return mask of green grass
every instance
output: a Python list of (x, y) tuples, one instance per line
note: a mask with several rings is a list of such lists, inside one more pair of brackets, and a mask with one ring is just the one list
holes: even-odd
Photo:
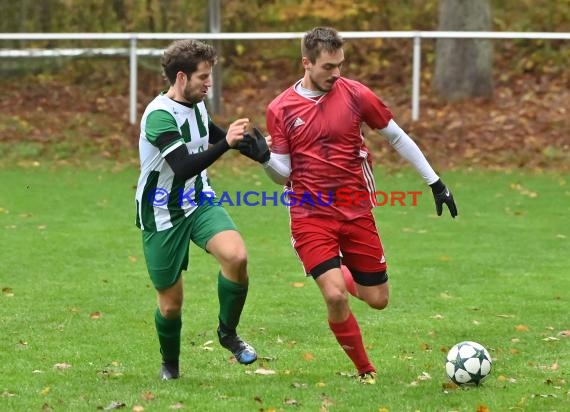
[[(112, 407), (114, 401), (125, 404), (122, 410), (251, 411), (480, 411), (561, 411), (570, 409), (570, 339), (558, 334), (570, 328), (570, 176), (513, 172), (447, 171), (445, 180), (455, 192), (460, 218), (435, 217), (431, 195), (414, 172), (377, 173), (377, 190), (424, 190), (417, 207), (380, 207), (375, 210), (390, 267), (391, 305), (383, 312), (373, 311), (359, 301), (351, 301), (371, 356), (379, 371), (379, 384), (372, 387), (358, 385), (345, 375), (354, 371), (328, 329), (324, 304), (312, 280), (305, 278), (289, 242), (288, 217), (284, 207), (227, 207), (244, 236), (249, 251), (251, 288), (239, 331), (259, 350), (261, 361), (246, 367), (229, 362), (229, 354), (216, 343), (215, 334), (217, 312), (216, 261), (192, 246), (190, 271), (186, 275), (181, 380), (161, 383), (157, 378), (159, 356), (153, 321), (155, 295), (146, 272), (139, 233), (134, 224), (133, 197), (138, 171), (129, 165), (106, 172), (103, 166), (83, 168), (32, 163), (0, 169), (0, 289), (0, 411), (92, 411)], [(444, 352), (460, 340), (475, 340), (488, 347), (495, 366), (488, 381), (480, 388), (458, 389), (448, 387), (444, 369)], [(278, 190), (257, 167), (224, 162), (210, 173), (217, 191)], [(276, 372), (270, 376), (257, 373), (258, 367)]]

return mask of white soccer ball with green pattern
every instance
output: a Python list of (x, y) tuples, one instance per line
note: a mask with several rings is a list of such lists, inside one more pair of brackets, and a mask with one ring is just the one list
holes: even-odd
[(492, 364), (491, 357), (487, 349), (477, 342), (469, 341), (465, 341), (455, 344), (449, 351), (447, 355), (445, 367), (447, 375), (452, 381), (458, 385), (480, 385), (489, 375), (492, 368)]

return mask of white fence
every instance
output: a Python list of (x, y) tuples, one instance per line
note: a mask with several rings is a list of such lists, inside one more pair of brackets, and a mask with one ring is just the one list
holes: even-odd
[[(128, 48), (105, 48), (17, 49), (0, 49), (0, 58), (6, 57), (15, 58), (72, 56), (129, 56), (130, 64), (129, 99), (129, 120), (133, 125), (137, 119), (137, 104), (136, 100), (137, 80), (137, 56), (160, 56), (164, 49), (142, 48), (137, 47), (138, 40), (173, 40), (190, 38), (201, 40), (273, 40), (302, 39), (303, 32), (270, 32), (266, 33), (0, 33), (0, 40), (123, 40), (130, 43)], [(363, 31), (359, 32), (339, 32), (346, 39), (396, 38), (413, 40), (412, 71), (412, 94), (411, 98), (412, 120), (419, 120), (420, 105), (421, 39), (455, 38), (472, 39), (531, 39), (554, 40), (570, 40), (570, 33), (540, 32), (510, 32), (436, 31)], [(213, 96), (215, 100), (220, 96)]]

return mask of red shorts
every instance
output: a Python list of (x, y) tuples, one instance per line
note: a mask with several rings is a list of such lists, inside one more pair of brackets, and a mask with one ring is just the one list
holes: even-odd
[(349, 269), (364, 273), (374, 273), (386, 271), (387, 267), (382, 244), (377, 230), (372, 212), (368, 214), (349, 221), (337, 221), (321, 218), (299, 218), (292, 221), (291, 228), (293, 245), (307, 273), (320, 264), (338, 256), (342, 256), (342, 261)]

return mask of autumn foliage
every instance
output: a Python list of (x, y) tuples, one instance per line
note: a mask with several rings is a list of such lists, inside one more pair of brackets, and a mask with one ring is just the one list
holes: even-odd
[[(409, 132), (438, 167), (463, 166), (502, 168), (567, 168), (570, 163), (570, 76), (566, 66), (570, 55), (570, 41), (530, 40), (495, 40), (493, 69), (495, 89), (491, 100), (470, 100), (447, 104), (431, 90), (434, 69), (435, 40), (423, 40), (422, 51), (420, 121), (411, 122), (412, 42), (406, 39), (354, 39), (347, 43), (344, 76), (361, 80), (377, 92), (394, 111), (398, 123)], [(0, 64), (4, 95), (11, 98), (0, 100), (0, 146), (5, 158), (16, 160), (40, 155), (64, 160), (80, 150), (108, 157), (130, 157), (137, 140), (137, 127), (128, 124), (128, 60), (123, 58), (82, 58), (78, 59), (4, 59)], [(343, 31), (380, 30), (433, 30), (437, 28), (438, 0), (391, 2), (339, 0), (263, 1), (236, 0), (222, 3), (221, 20), (223, 32), (304, 31), (316, 25), (332, 25)], [(202, 32), (208, 30), (208, 1), (84, 1), (85, 7), (73, 7), (73, 2), (62, 0), (17, 3), (0, 0), (5, 18), (0, 24), (4, 32)], [(216, 45), (221, 54), (223, 101), (223, 111), (214, 117), (222, 126), (237, 116), (246, 115), (263, 128), (265, 107), (273, 97), (301, 76), (298, 40), (226, 41)], [(508, 0), (492, 4), (494, 31), (570, 31), (570, 11), (560, 2), (541, 0)], [(139, 58), (138, 115), (146, 104), (164, 86), (156, 58)], [(5, 41), (2, 47), (126, 47), (122, 42), (63, 41)], [(400, 164), (399, 156), (380, 139), (372, 139), (371, 147), (388, 164)], [(164, 47), (165, 41), (141, 41), (140, 47)], [(18, 150), (2, 143), (25, 142)]]

